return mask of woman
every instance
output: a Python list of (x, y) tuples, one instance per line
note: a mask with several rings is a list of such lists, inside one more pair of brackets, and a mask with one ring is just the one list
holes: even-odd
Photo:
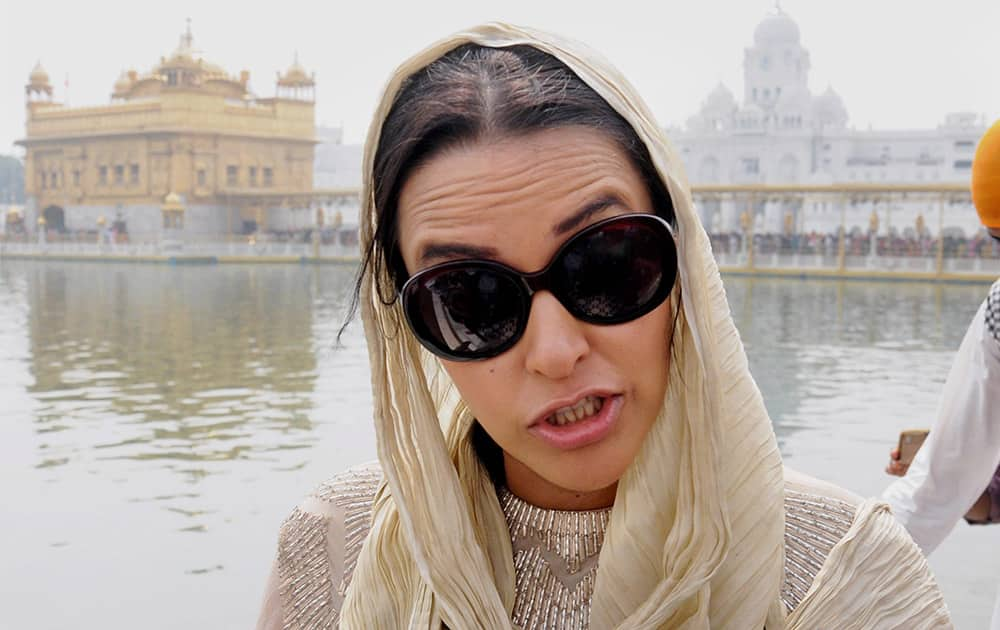
[(405, 63), (390, 81), (370, 132), (365, 157), (361, 305), (371, 360), (379, 465), (348, 472), (327, 483), (295, 511), (283, 528), (260, 627), (427, 628), (798, 628), (947, 627), (947, 611), (922, 557), (883, 506), (783, 470), (771, 426), (748, 368), (704, 230), (698, 222), (678, 161), (640, 99), (620, 76), (592, 53), (558, 38), (494, 23), (444, 40)]

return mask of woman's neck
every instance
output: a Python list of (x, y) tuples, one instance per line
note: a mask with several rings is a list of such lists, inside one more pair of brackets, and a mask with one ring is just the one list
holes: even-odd
[(593, 510), (611, 507), (614, 502), (618, 483), (591, 491), (580, 491), (561, 487), (546, 480), (523, 464), (510, 457), (504, 457), (504, 467), (507, 487), (512, 493), (526, 502), (539, 508), (570, 511)]

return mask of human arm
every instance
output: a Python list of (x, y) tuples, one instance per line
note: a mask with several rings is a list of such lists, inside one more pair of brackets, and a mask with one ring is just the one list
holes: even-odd
[[(965, 514), (963, 518), (970, 524), (986, 524), (1000, 521), (1000, 514), (991, 516), (991, 511), (1000, 511), (1000, 496), (991, 496), (990, 488), (987, 488)], [(910, 464), (901, 460), (898, 447), (893, 447), (890, 452), (890, 460), (885, 469), (887, 474), (898, 477), (905, 476)], [(993, 495), (1000, 495), (1000, 484), (995, 475), (993, 485), (999, 486)]]
[(990, 522), (990, 515), (992, 502), (989, 492), (984, 492), (964, 516), (965, 520), (971, 524), (982, 524)]
[(966, 513), (965, 520), (971, 524), (989, 524), (1000, 523), (1000, 468), (999, 466), (985, 491), (970, 511)]
[(836, 628), (840, 630), (865, 630), (873, 628), (904, 628), (916, 630), (952, 627), (947, 606), (923, 555), (903, 528), (892, 516), (884, 503), (870, 499), (858, 507), (851, 527), (829, 553), (807, 594), (787, 618), (786, 629), (803, 630), (818, 628)]
[(892, 483), (882, 496), (891, 505), (893, 512), (926, 554), (934, 550), (963, 515), (977, 502), (983, 491), (983, 482), (991, 477), (1000, 462), (1000, 419), (995, 412), (1000, 406), (1000, 344), (995, 321), (987, 319), (987, 313), (993, 318), (993, 308), (1000, 310), (1000, 282), (976, 314), (957, 354), (943, 391), (941, 402), (929, 437), (916, 456), (905, 476)]
[(370, 525), (371, 506), (381, 478), (381, 472), (376, 465), (365, 465), (347, 471), (322, 484), (294, 510), (281, 526), (277, 554), (265, 591), (263, 604), (256, 630), (318, 629), (331, 630), (337, 627), (341, 608), (360, 549)]

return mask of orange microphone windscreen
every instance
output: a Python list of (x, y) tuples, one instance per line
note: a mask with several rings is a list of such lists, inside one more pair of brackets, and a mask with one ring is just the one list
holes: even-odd
[(976, 208), (982, 223), (988, 228), (1000, 228), (1000, 121), (997, 121), (985, 134), (980, 141), (973, 160), (971, 189), (973, 203)]

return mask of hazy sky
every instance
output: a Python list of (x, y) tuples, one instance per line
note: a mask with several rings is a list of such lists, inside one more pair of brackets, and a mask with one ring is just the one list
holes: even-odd
[[(295, 52), (317, 79), (317, 124), (343, 125), (347, 142), (361, 142), (382, 83), (401, 60), (437, 38), (474, 23), (497, 19), (556, 31), (584, 41), (605, 54), (637, 86), (663, 125), (682, 124), (720, 80), (742, 98), (742, 50), (751, 45), (754, 27), (774, 5), (773, 0), (601, 1), (495, 0), (486, 4), (465, 0), (314, 2), (221, 2), (169, 0), (160, 3), (110, 0), (32, 2), (5, 0), (0, 11), (0, 153), (14, 151), (13, 141), (24, 135), (24, 84), (37, 59), (49, 73), (59, 101), (66, 99), (66, 78), (71, 105), (106, 104), (119, 71), (132, 67), (144, 73), (175, 48), (190, 16), (196, 49), (234, 74), (248, 68), (256, 95), (273, 96), (275, 73), (289, 66)], [(810, 88), (819, 92), (831, 84), (842, 96), (855, 127), (924, 128), (936, 126), (948, 111), (971, 111), (1000, 119), (1000, 0), (950, 0), (946, 3), (908, 0), (782, 0), (781, 7), (799, 23), (803, 43), (811, 54)]]

